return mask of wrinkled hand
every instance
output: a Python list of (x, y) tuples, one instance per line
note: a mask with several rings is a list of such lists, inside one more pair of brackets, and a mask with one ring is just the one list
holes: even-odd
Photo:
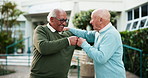
[(70, 45), (76, 45), (78, 40), (78, 37), (76, 36), (71, 36), (70, 38), (69, 36)]
[(65, 27), (64, 26), (63, 31), (67, 31), (71, 28), (68, 27)]
[(85, 40), (86, 42), (86, 39), (80, 38), (79, 38), (78, 39), (77, 45), (80, 47)]

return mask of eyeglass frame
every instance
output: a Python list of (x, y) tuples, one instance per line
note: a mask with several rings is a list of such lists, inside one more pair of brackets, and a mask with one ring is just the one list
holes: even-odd
[(55, 18), (59, 21), (63, 23), (63, 22), (67, 22), (66, 23), (70, 20), (66, 19), (60, 19), (56, 17), (53, 18)]

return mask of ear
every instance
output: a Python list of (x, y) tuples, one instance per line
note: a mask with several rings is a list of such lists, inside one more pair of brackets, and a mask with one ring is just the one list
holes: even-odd
[(54, 18), (55, 17), (50, 17), (50, 21), (53, 22)]
[(101, 24), (103, 21), (103, 19), (101, 17), (99, 21), (100, 21)]

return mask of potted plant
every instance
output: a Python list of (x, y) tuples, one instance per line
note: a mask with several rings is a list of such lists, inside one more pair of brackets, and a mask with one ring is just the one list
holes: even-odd
[(16, 40), (18, 41), (22, 41), (16, 45), (17, 51), (18, 54), (23, 53), (24, 47), (24, 45), (23, 41), (20, 40), (23, 40), (23, 34), (22, 33), (18, 36), (20, 37)]

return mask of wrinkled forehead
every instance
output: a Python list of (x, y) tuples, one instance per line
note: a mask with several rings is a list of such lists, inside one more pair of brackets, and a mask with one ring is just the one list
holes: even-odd
[(96, 12), (92, 12), (91, 17), (92, 18), (98, 18), (98, 14)]
[(58, 10), (56, 13), (56, 16), (59, 17), (66, 17), (67, 16), (66, 12), (62, 10)]

